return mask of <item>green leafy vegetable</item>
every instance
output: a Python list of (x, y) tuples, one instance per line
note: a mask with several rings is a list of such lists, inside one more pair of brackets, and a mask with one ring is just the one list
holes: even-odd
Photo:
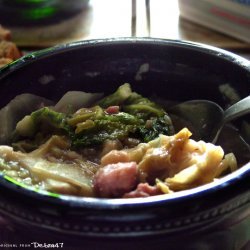
[(130, 96), (126, 101), (124, 105), (124, 111), (141, 117), (145, 119), (153, 116), (157, 117), (161, 117), (165, 115), (166, 115), (166, 113), (163, 109), (153, 102), (146, 98), (134, 92), (130, 95)]
[(124, 83), (126, 84), (121, 85), (114, 93), (108, 96), (107, 96), (98, 102), (98, 106), (99, 104), (102, 108), (106, 108), (110, 106), (117, 105), (121, 105), (132, 93), (130, 85), (128, 83)]
[[(77, 147), (82, 147), (100, 145), (106, 140), (116, 140), (114, 139), (124, 140), (129, 137), (136, 138), (143, 142), (147, 142), (155, 138), (160, 134), (170, 135), (174, 133), (171, 120), (163, 109), (153, 102), (146, 98), (132, 91), (130, 85), (126, 83), (118, 88), (115, 92), (99, 101), (98, 105), (88, 108), (83, 107), (72, 115), (56, 112), (51, 109), (46, 107), (38, 110), (25, 117), (17, 124), (15, 133), (14, 142), (18, 142), (20, 148), (34, 149), (39, 143), (36, 142), (49, 135), (58, 134), (62, 134), (68, 136), (72, 142), (72, 146)], [(118, 112), (110, 113), (105, 110), (112, 106), (119, 106)], [(20, 142), (20, 138), (27, 139)]]
[(47, 107), (45, 107), (31, 113), (31, 115), (27, 116), (26, 116), (20, 121), (18, 123), (16, 127), (16, 133), (21, 136), (26, 136), (30, 137), (34, 135), (37, 131), (42, 129), (46, 130), (46, 132), (53, 130), (62, 130), (67, 131), (69, 130), (69, 126), (66, 122), (66, 115), (63, 113), (56, 112), (51, 109)]
[(24, 117), (23, 119), (18, 122), (12, 138), (12, 146), (16, 149), (28, 152), (32, 151), (48, 139), (48, 137), (54, 134), (61, 134), (71, 136), (74, 132), (66, 121), (66, 114), (53, 111), (53, 110), (47, 107), (45, 107), (33, 112), (29, 115)]
[[(100, 117), (98, 117), (92, 120), (92, 126), (82, 130), (79, 134), (75, 134), (75, 136), (73, 139), (73, 145), (77, 147), (94, 145), (103, 143), (107, 139), (113, 140), (118, 139), (122, 140), (126, 138), (135, 134), (139, 126), (143, 125), (143, 120), (139, 119), (135, 116), (128, 114), (129, 113), (119, 112), (121, 113), (110, 115), (105, 113)], [(86, 122), (91, 120), (87, 120)]]
[[(140, 136), (144, 142), (148, 142), (154, 139), (160, 135), (158, 134), (162, 134), (167, 135), (173, 134), (173, 129), (171, 121), (168, 116), (161, 116), (163, 117), (153, 118), (146, 123), (145, 125), (139, 126), (138, 131), (138, 132)], [(148, 122), (149, 124), (149, 125), (147, 124)]]

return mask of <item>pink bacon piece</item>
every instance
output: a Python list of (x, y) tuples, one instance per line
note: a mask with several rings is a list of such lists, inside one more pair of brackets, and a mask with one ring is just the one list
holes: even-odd
[(98, 170), (94, 178), (93, 185), (94, 183), (94, 189), (99, 197), (112, 198), (118, 198), (131, 191), (135, 188), (138, 182), (137, 173), (137, 164), (134, 162), (128, 162), (124, 163), (118, 162), (120, 163), (110, 164), (105, 166)]

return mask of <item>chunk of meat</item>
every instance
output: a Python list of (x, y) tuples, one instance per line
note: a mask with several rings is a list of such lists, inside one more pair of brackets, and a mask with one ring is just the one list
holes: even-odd
[(115, 114), (119, 113), (119, 111), (120, 107), (118, 106), (108, 106), (110, 107), (106, 108), (106, 112), (109, 114)]
[(124, 194), (123, 198), (133, 198), (146, 197), (158, 195), (163, 194), (163, 193), (159, 187), (157, 186), (152, 186), (147, 183), (139, 183), (136, 189), (128, 193)]
[(137, 164), (134, 162), (128, 162), (126, 163), (122, 163), (110, 164), (98, 170), (94, 178), (94, 189), (98, 196), (102, 197), (111, 198), (115, 198), (122, 197), (126, 193), (132, 191), (136, 187), (137, 183)]

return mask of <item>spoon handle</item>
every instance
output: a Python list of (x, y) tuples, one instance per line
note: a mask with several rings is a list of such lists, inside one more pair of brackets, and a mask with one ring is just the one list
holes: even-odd
[(214, 143), (215, 144), (222, 129), (225, 124), (237, 118), (247, 114), (250, 113), (250, 96), (247, 96), (247, 97), (238, 102), (231, 106), (226, 110), (224, 111), (224, 115), (222, 121), (214, 131), (216, 131), (216, 132), (212, 138), (213, 138), (212, 143)]
[(225, 109), (224, 116), (224, 124), (230, 122), (230, 121), (246, 114), (250, 113), (250, 96), (248, 96), (235, 104), (231, 106), (226, 110)]

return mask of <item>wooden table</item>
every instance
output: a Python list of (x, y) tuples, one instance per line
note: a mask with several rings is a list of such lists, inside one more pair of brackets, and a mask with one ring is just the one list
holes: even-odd
[(143, 37), (154, 37), (170, 39), (178, 39), (203, 43), (215, 46), (235, 52), (250, 58), (250, 44), (236, 39), (196, 24), (181, 18), (179, 14), (178, 1), (174, 0), (107, 0), (103, 1), (99, 0), (90, 0), (88, 8), (83, 11), (77, 16), (60, 24), (44, 27), (29, 29), (13, 29), (14, 39), (19, 46), (28, 48), (32, 47), (39, 48), (52, 46), (58, 44), (88, 39), (115, 37), (128, 37), (132, 36)]

